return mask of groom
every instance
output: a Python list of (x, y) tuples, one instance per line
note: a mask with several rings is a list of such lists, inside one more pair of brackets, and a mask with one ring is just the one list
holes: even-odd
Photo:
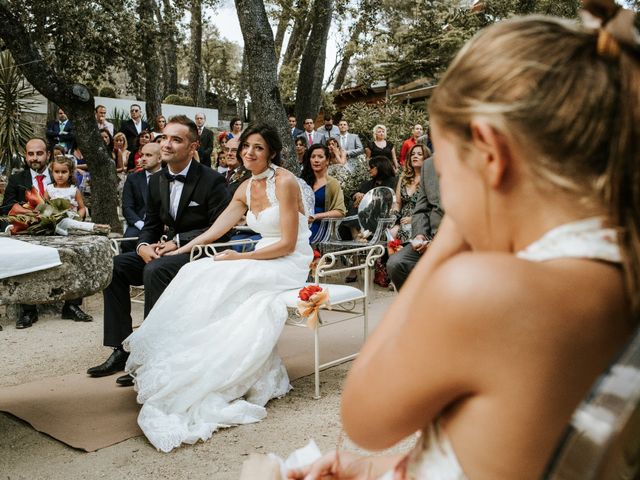
[[(224, 177), (214, 170), (204, 167), (192, 158), (198, 147), (198, 131), (195, 123), (183, 114), (171, 118), (162, 132), (160, 159), (166, 163), (168, 168), (148, 177), (148, 197), (145, 224), (139, 235), (136, 251), (124, 253), (114, 257), (112, 281), (104, 291), (104, 345), (113, 348), (113, 352), (103, 364), (88, 369), (87, 373), (93, 377), (102, 377), (123, 370), (128, 356), (122, 347), (123, 340), (132, 333), (131, 303), (129, 294), (130, 286), (143, 284), (145, 289), (144, 317), (146, 317), (160, 296), (182, 266), (189, 262), (189, 254), (164, 256), (169, 252), (187, 243), (207, 229), (227, 206), (229, 198)], [(120, 384), (127, 385), (126, 376), (118, 378)], [(161, 238), (166, 233), (166, 242)]]

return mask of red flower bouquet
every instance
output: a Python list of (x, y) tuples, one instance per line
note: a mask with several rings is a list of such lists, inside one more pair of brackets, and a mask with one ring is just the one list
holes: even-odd
[(329, 303), (329, 296), (328, 292), (323, 290), (319, 285), (309, 285), (302, 288), (299, 292), (298, 296), (300, 300), (297, 306), (298, 314), (302, 317), (307, 318), (307, 326), (312, 329), (316, 329), (318, 322), (318, 311), (321, 305)]
[(393, 255), (399, 251), (403, 248), (402, 241), (399, 239), (396, 239), (389, 241), (387, 245), (388, 253), (389, 255)]

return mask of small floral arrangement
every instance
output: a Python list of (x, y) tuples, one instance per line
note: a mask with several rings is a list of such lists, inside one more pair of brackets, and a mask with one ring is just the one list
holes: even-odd
[(315, 276), (315, 272), (317, 267), (318, 262), (321, 256), (321, 254), (317, 249), (313, 249), (313, 259), (311, 263), (310, 264), (310, 274), (312, 277)]
[(402, 240), (398, 239), (393, 239), (388, 242), (387, 246), (388, 254), (392, 255), (403, 249), (403, 247)]
[(298, 314), (302, 317), (307, 318), (307, 326), (312, 329), (316, 329), (318, 322), (318, 311), (322, 304), (329, 304), (329, 296), (328, 292), (318, 285), (309, 285), (302, 288), (299, 292), (298, 296), (300, 300), (298, 303), (297, 308)]
[(12, 235), (20, 234), (37, 235), (52, 235), (56, 233), (66, 236), (70, 230), (78, 232), (86, 232), (98, 234), (107, 234), (111, 231), (109, 225), (100, 225), (89, 222), (78, 221), (78, 214), (70, 210), (71, 205), (68, 199), (59, 199), (45, 200), (35, 186), (25, 192), (25, 198), (26, 202), (22, 204), (18, 203), (14, 204), (6, 216), (0, 218), (10, 223), (10, 231)]

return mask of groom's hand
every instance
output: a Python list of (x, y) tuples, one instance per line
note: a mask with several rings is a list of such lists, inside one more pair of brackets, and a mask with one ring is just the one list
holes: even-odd
[(177, 250), (178, 248), (177, 244), (172, 240), (166, 242), (162, 242), (156, 250), (156, 252), (159, 256), (163, 256), (168, 253)]
[(146, 264), (155, 259), (160, 257), (156, 252), (156, 248), (160, 246), (157, 242), (153, 244), (145, 245), (140, 246), (138, 250), (138, 254)]

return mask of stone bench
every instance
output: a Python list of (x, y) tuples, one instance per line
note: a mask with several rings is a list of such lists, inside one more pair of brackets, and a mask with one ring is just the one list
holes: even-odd
[[(112, 253), (109, 239), (104, 236), (33, 236), (21, 235), (14, 238), (25, 242), (54, 248), (58, 251), (62, 265), (56, 267), (16, 276), (0, 279), (0, 304), (45, 304), (85, 297), (101, 291), (110, 283), (112, 272)], [(9, 306), (7, 310), (7, 317), (16, 315)]]

